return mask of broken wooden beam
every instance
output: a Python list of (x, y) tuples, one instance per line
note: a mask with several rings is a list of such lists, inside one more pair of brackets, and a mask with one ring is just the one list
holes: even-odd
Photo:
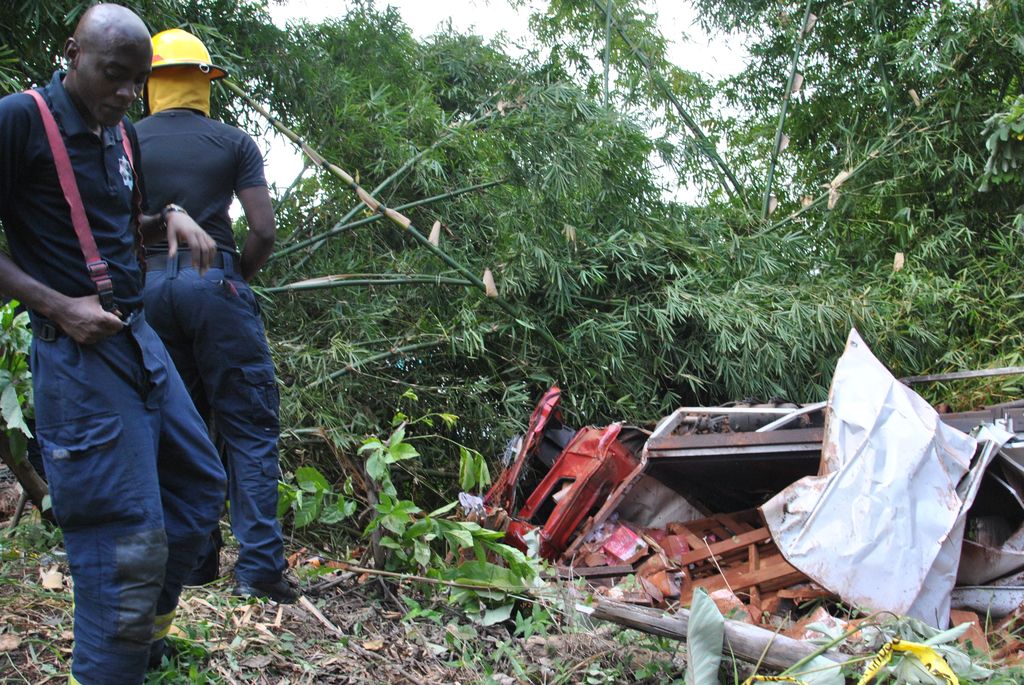
[[(783, 670), (814, 653), (819, 649), (817, 645), (793, 639), (763, 628), (725, 618), (724, 654), (730, 652), (743, 661), (762, 664), (773, 669)], [(687, 609), (678, 609), (672, 613), (594, 597), (591, 603), (578, 605), (578, 609), (594, 618), (611, 622), (649, 634), (681, 640), (686, 640), (690, 613)], [(821, 656), (838, 663), (845, 661), (844, 657), (831, 649)]]
[(586, 567), (558, 567), (559, 576), (561, 579), (584, 578), (600, 578), (617, 577), (634, 574), (634, 567), (631, 565), (604, 565), (606, 566)]

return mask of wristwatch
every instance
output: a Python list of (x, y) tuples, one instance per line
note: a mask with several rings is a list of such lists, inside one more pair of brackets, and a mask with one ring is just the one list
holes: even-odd
[(174, 203), (168, 203), (160, 212), (161, 225), (166, 229), (168, 215), (173, 212), (178, 212), (188, 214), (184, 207)]

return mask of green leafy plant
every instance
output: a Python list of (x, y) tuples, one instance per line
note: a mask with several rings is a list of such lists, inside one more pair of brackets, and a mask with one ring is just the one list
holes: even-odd
[(292, 511), (295, 528), (304, 528), (315, 522), (329, 526), (351, 517), (357, 509), (357, 502), (352, 498), (353, 490), (351, 478), (346, 479), (340, 492), (335, 491), (325, 477), (315, 467), (299, 467), (294, 474), (294, 482), (278, 482), (278, 518), (283, 518), (287, 512)]
[(31, 343), (31, 332), (28, 325), (28, 312), (17, 312), (18, 302), (12, 300), (0, 307), (0, 408), (6, 433), (10, 441), (12, 454), (20, 459), (25, 453), (27, 439), (33, 437), (25, 418), (32, 415), (32, 384), (28, 361), (28, 356)]
[[(446, 582), (449, 600), (460, 605), (485, 626), (512, 618), (515, 593), (522, 593), (536, 584), (540, 576), (540, 563), (501, 541), (504, 533), (486, 529), (475, 521), (458, 519), (451, 515), (458, 503), (453, 502), (427, 513), (414, 502), (401, 496), (392, 478), (392, 468), (420, 456), (411, 443), (408, 427), (416, 425), (433, 426), (433, 417), (441, 417), (449, 427), (454, 426), (454, 416), (442, 414), (429, 414), (415, 419), (399, 412), (393, 422), (398, 427), (385, 439), (373, 437), (365, 441), (358, 451), (364, 455), (366, 473), (380, 491), (374, 517), (365, 528), (363, 536), (372, 537), (375, 532), (379, 534), (378, 544), (385, 552), (385, 569)], [(470, 474), (463, 482), (472, 486), (486, 484), (488, 477), (482, 457), (459, 445), (464, 471)]]

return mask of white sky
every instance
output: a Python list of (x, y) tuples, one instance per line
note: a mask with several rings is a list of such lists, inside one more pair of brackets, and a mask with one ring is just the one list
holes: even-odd
[[(417, 38), (427, 38), (449, 19), (457, 31), (475, 33), (491, 39), (503, 31), (508, 45), (528, 45), (530, 39), (528, 25), (529, 10), (514, 10), (506, 0), (446, 0), (442, 2), (428, 2), (424, 0), (376, 0), (379, 7), (389, 5), (398, 9), (405, 22)], [(670, 42), (669, 58), (681, 68), (720, 77), (738, 73), (743, 67), (747, 52), (740, 39), (723, 37), (709, 38), (695, 22), (695, 13), (691, 5), (683, 0), (646, 0), (647, 8), (657, 13), (659, 30)], [(313, 22), (344, 15), (350, 3), (342, 0), (275, 0), (269, 11), (275, 23), (283, 28), (288, 21), (304, 19)], [(301, 157), (290, 143), (279, 137), (271, 142), (267, 156), (267, 178), (282, 191), (302, 169)], [(546, 6), (539, 0), (530, 0), (529, 6), (534, 8)], [(335, 160), (344, 168), (347, 160)]]

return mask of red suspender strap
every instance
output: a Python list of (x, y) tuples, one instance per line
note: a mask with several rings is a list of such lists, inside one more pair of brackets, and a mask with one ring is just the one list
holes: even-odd
[(123, 120), (119, 124), (119, 128), (122, 138), (122, 146), (128, 161), (133, 171), (135, 166), (131, 144)]
[[(109, 312), (114, 310), (113, 286), (107, 264), (100, 256), (87, 217), (67, 150), (52, 114), (41, 95), (36, 90), (26, 90), (25, 93), (33, 97), (38, 107), (53, 157), (60, 184), (70, 209), (71, 220), (84, 257), (89, 275), (96, 287), (102, 307)], [(130, 146), (125, 135), (123, 137), (126, 147)]]
[(146, 266), (145, 251), (140, 224), (142, 213), (142, 196), (138, 176), (135, 172), (135, 162), (131, 142), (128, 136), (126, 127), (121, 120), (119, 127), (122, 138), (122, 145), (133, 174), (133, 189), (132, 226), (134, 233), (136, 257), (144, 277), (146, 272)]

